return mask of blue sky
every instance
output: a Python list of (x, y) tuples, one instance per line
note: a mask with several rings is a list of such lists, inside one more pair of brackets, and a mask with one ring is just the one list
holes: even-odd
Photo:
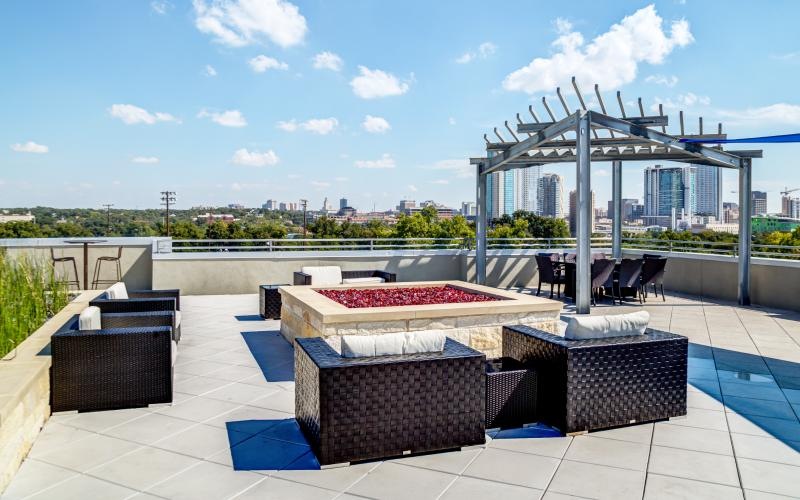
[[(569, 76), (577, 73), (586, 95), (598, 81), (609, 105), (617, 87), (628, 102), (641, 95), (647, 108), (661, 101), (669, 112), (686, 109), (693, 131), (698, 113), (705, 117), (707, 130), (721, 120), (730, 137), (800, 132), (800, 39), (795, 32), (800, 6), (797, 2), (664, 1), (660, 2), (426, 2), (257, 0), (225, 1), (7, 1), (0, 23), (0, 206), (99, 207), (103, 202), (131, 208), (156, 207), (160, 190), (177, 191), (179, 207), (238, 202), (257, 207), (269, 198), (287, 202), (307, 197), (312, 208), (344, 195), (359, 209), (390, 209), (400, 198), (431, 199), (454, 206), (474, 198), (474, 178), (466, 158), (484, 155), (482, 136), (534, 103), (541, 116), (546, 112), (538, 104), (542, 95), (553, 96), (556, 83), (569, 88)], [(800, 145), (764, 145), (765, 158), (754, 163), (754, 188), (768, 190), (770, 210), (777, 211), (782, 187), (800, 187)], [(643, 163), (624, 166), (624, 195), (641, 198)], [(606, 163), (593, 164), (593, 186), (600, 204), (608, 198), (611, 181)], [(565, 176), (568, 190), (574, 186), (574, 165), (546, 168)], [(736, 172), (725, 172), (726, 198), (736, 200)]]

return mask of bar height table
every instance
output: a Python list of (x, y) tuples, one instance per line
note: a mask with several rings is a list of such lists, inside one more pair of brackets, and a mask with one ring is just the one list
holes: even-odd
[(107, 242), (107, 240), (103, 239), (88, 238), (86, 239), (77, 239), (63, 240), (69, 244), (83, 244), (83, 274), (84, 290), (89, 290), (88, 281), (88, 245), (95, 244)]

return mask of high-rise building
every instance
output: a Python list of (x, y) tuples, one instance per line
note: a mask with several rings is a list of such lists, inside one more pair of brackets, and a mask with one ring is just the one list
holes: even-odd
[(767, 206), (767, 193), (762, 191), (752, 191), (752, 196), (751, 200), (752, 208), (752, 215), (766, 215), (768, 211)]
[(739, 219), (739, 207), (737, 203), (729, 202), (723, 202), (723, 216), (722, 221), (727, 224), (738, 223)]
[(349, 207), (349, 204), (347, 199), (345, 198), (341, 198), (339, 201), (339, 208), (340, 210), (346, 208), (344, 207)]
[(800, 198), (791, 198), (788, 205), (788, 209), (787, 216), (794, 219), (800, 219)]
[(476, 215), (476, 203), (470, 201), (468, 202), (462, 202), (461, 214), (466, 217), (472, 217)]
[(689, 218), (696, 212), (697, 203), (696, 188), (696, 168), (692, 166), (664, 167), (658, 164), (652, 167), (647, 167), (644, 172), (644, 216), (646, 225), (657, 225), (674, 227), (674, 221), (676, 217)]
[(278, 202), (275, 200), (269, 199), (271, 200), (267, 200), (263, 205), (262, 203), (262, 209), (269, 210), (276, 210), (278, 207)]
[(397, 206), (397, 211), (404, 212), (416, 207), (416, 203), (415, 200), (400, 200), (398, 205)]
[[(569, 227), (571, 236), (575, 236), (577, 231), (578, 215), (577, 189), (569, 192)], [(591, 209), (592, 217), (590, 229), (590, 232), (594, 233), (595, 222), (594, 224), (595, 202), (595, 194), (593, 190), (591, 193)]]
[(551, 173), (543, 173), (538, 182), (537, 197), (538, 211), (539, 215), (559, 218), (563, 218), (563, 179), (560, 175)]
[[(641, 217), (641, 209), (643, 206), (639, 204), (639, 199), (630, 199), (622, 198), (622, 217), (623, 221), (631, 221)], [(613, 200), (608, 200), (607, 217), (613, 219), (614, 215), (613, 204)]]
[(696, 209), (694, 213), (698, 215), (713, 216), (718, 220), (722, 220), (722, 169), (714, 166), (702, 165), (691, 165), (695, 168), (696, 192)]
[(532, 167), (521, 168), (514, 170), (514, 186), (515, 190), (514, 199), (515, 203), (514, 210), (522, 210), (534, 213), (538, 213), (537, 191), (538, 193), (538, 182), (542, 172), (542, 165), (530, 166)]

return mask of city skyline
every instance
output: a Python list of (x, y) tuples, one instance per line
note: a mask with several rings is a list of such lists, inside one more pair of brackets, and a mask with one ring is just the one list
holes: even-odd
[[(467, 158), (484, 155), (482, 135), (561, 84), (568, 102), (575, 103), (568, 77), (575, 74), (584, 85), (594, 79), (612, 101), (616, 88), (629, 100), (641, 95), (647, 113), (662, 105), (674, 124), (677, 109), (686, 109), (687, 131), (694, 133), (700, 113), (710, 129), (720, 120), (731, 138), (794, 132), (800, 125), (800, 107), (790, 87), (775, 83), (800, 77), (799, 47), (791, 24), (800, 6), (739, 5), (735, 19), (748, 18), (760, 31), (747, 40), (725, 27), (733, 15), (712, 1), (689, 6), (679, 2), (631, 5), (540, 6), (534, 31), (528, 19), (516, 18), (474, 33), (457, 27), (484, 23), (479, 1), (454, 10), (446, 4), (355, 3), (332, 6), (317, 2), (276, 0), (276, 25), (249, 31), (246, 17), (264, 14), (248, 10), (232, 16), (229, 1), (100, 3), (81, 13), (65, 2), (48, 4), (44, 18), (35, 2), (11, 3), (0, 20), (0, 54), (11, 77), (0, 81), (4, 112), (0, 122), (0, 198), (6, 206), (100, 207), (104, 202), (130, 208), (158, 207), (158, 190), (177, 191), (177, 206), (244, 204), (255, 208), (269, 199), (308, 200), (311, 207), (346, 195), (353, 205), (387, 210), (402, 196), (436, 200), (455, 208), (474, 197), (474, 171)], [(754, 161), (754, 189), (768, 192), (769, 212), (781, 211), (780, 190), (800, 187), (792, 145), (764, 145), (764, 159)], [(612, 61), (590, 56), (590, 47), (600, 47), (623, 35), (643, 51)], [(641, 198), (643, 164), (623, 164), (623, 196)], [(599, 206), (610, 197), (610, 164), (594, 163), (592, 184)], [(736, 201), (736, 173), (722, 172), (723, 201)], [(574, 190), (574, 165), (547, 168), (563, 177), (565, 191)], [(754, 61), (747, 79), (731, 78), (729, 69), (742, 60)], [(565, 61), (563, 72), (552, 64), (556, 56)], [(704, 72), (694, 72), (696, 60), (704, 60)], [(524, 8), (524, 2), (510, 2), (508, 9)], [(445, 25), (435, 21), (446, 14), (451, 21)], [(425, 33), (425, 37), (408, 37), (408, 31)], [(430, 15), (416, 15), (424, 7)]]

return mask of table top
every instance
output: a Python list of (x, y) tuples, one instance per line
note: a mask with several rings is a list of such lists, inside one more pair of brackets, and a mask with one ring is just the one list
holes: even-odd
[(83, 238), (85, 239), (76, 239), (64, 240), (65, 243), (74, 244), (86, 244), (101, 243), (106, 242), (109, 240), (103, 239), (97, 239), (93, 238), (89, 239), (87, 238)]

